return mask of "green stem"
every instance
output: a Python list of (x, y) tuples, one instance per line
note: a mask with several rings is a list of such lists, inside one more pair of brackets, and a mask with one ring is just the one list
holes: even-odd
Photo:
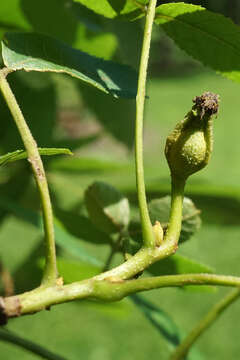
[(168, 228), (167, 233), (164, 240), (170, 242), (174, 242), (177, 248), (178, 240), (180, 235), (182, 222), (182, 210), (184, 193), (185, 181), (172, 176), (172, 180), (171, 201), (171, 208)]
[(21, 110), (11, 89), (6, 79), (8, 69), (5, 68), (0, 71), (0, 89), (12, 114), (13, 117), (25, 147), (28, 155), (28, 160), (31, 165), (39, 191), (42, 208), (45, 234), (46, 256), (46, 262), (43, 277), (42, 284), (53, 284), (57, 277), (56, 255), (55, 250), (54, 230), (53, 221), (53, 216), (51, 203), (48, 186), (42, 161), (38, 150), (37, 145), (25, 120)]
[(240, 295), (240, 288), (234, 289), (231, 293), (226, 296), (209, 311), (206, 316), (202, 319), (181, 344), (177, 347), (175, 351), (170, 358), (170, 360), (180, 360), (185, 358), (189, 351), (192, 346), (205, 330), (207, 330), (221, 314), (225, 310), (235, 301), (237, 300)]
[(152, 29), (155, 13), (155, 9), (157, 0), (150, 0), (147, 11), (145, 27), (144, 32), (143, 43), (140, 62), (139, 71), (138, 88), (136, 100), (136, 117), (135, 140), (135, 152), (136, 174), (136, 178), (138, 198), (141, 221), (142, 226), (143, 240), (143, 245), (147, 247), (155, 247), (155, 241), (153, 233), (152, 226), (149, 216), (147, 205), (145, 189), (144, 175), (143, 154), (143, 127), (144, 107), (146, 87), (146, 83), (147, 71), (151, 39)]
[(59, 355), (52, 352), (37, 344), (33, 342), (23, 338), (7, 330), (0, 330), (0, 341), (4, 341), (20, 347), (23, 349), (28, 351), (45, 359), (50, 360), (65, 360), (67, 359)]
[(5, 298), (0, 298), (0, 316), (8, 318), (40, 311), (54, 305), (78, 299), (95, 299), (103, 301), (117, 301), (131, 294), (143, 291), (166, 287), (178, 287), (190, 285), (214, 285), (234, 287), (240, 287), (240, 277), (211, 274), (192, 274), (172, 275), (129, 280), (124, 281), (117, 277), (117, 274), (110, 270), (107, 277), (103, 279), (101, 274), (90, 279), (65, 285), (57, 285), (50, 287), (41, 287), (17, 296), (13, 296)]

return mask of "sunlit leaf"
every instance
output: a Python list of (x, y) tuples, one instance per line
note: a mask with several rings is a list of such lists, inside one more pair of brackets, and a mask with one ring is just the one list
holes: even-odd
[(240, 82), (240, 28), (229, 19), (219, 14), (211, 12), (200, 6), (182, 3), (161, 4), (156, 10), (156, 17), (155, 22), (163, 27), (165, 31), (176, 43), (180, 48), (184, 50), (190, 55), (204, 64), (212, 68), (223, 75), (235, 81)]
[[(27, 158), (27, 154), (26, 151), (22, 150), (16, 150), (16, 151), (3, 155), (0, 156), (0, 165), (3, 165), (9, 162), (12, 162)], [(66, 155), (72, 155), (72, 153), (69, 149), (63, 148), (38, 148), (40, 155), (46, 155), (48, 156), (65, 154)]]
[(120, 97), (133, 98), (136, 96), (137, 82), (137, 74), (134, 70), (127, 66), (116, 63), (92, 56), (79, 50), (74, 49), (60, 41), (47, 36), (33, 33), (7, 33), (5, 39), (2, 43), (2, 54), (4, 63), (9, 69), (18, 70), (64, 73), (77, 78), (107, 93), (111, 94), (115, 97)]
[(135, 1), (129, 0), (73, 0), (84, 5), (98, 14), (102, 15), (108, 18), (123, 17), (124, 19), (128, 19), (132, 20), (143, 14), (144, 9), (144, 5), (148, 3), (148, 0), (139, 0)]

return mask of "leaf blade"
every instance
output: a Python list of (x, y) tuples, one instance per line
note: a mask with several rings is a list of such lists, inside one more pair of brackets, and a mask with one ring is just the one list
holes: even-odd
[[(16, 150), (16, 151), (9, 153), (0, 156), (0, 166), (10, 162), (18, 161), (19, 160), (26, 159), (28, 156), (26, 151), (22, 150)], [(63, 155), (61, 154), (69, 155), (73, 155), (73, 154), (69, 149), (65, 148), (38, 148), (40, 155), (45, 155), (49, 156), (56, 155)]]
[(230, 20), (222, 15), (211, 12), (200, 6), (182, 3), (161, 4), (156, 10), (156, 23), (162, 26), (166, 33), (175, 41), (177, 45), (191, 56), (200, 61), (205, 65), (210, 67), (224, 76), (240, 83), (240, 28)]
[(74, 49), (58, 40), (52, 38), (48, 36), (32, 33), (6, 33), (5, 39), (2, 43), (2, 55), (5, 66), (13, 70), (17, 70), (64, 73), (81, 80), (115, 97), (132, 98), (136, 97), (137, 83), (137, 73), (127, 65), (123, 65), (92, 56), (79, 50)]
[(128, 0), (99, 0), (98, 1), (92, 0), (74, 0), (75, 2), (80, 3), (96, 13), (111, 19), (116, 18), (122, 18), (126, 19), (133, 20), (137, 18), (142, 15), (144, 5), (148, 3), (148, 0), (140, 0), (136, 1)]

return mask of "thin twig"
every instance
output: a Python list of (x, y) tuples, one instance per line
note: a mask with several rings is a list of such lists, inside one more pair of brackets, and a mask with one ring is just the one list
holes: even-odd
[(235, 289), (221, 300), (219, 303), (215, 304), (212, 308), (207, 314), (196, 326), (185, 339), (176, 349), (172, 355), (171, 354), (170, 360), (181, 360), (185, 358), (189, 351), (192, 346), (205, 331), (218, 319), (222, 312), (228, 308), (231, 304), (239, 298), (240, 294), (240, 288)]
[(152, 29), (154, 19), (157, 0), (150, 0), (147, 11), (144, 33), (140, 64), (139, 69), (138, 89), (137, 93), (136, 102), (136, 115), (135, 138), (135, 152), (136, 174), (136, 178), (138, 198), (141, 221), (142, 226), (143, 240), (143, 245), (147, 247), (155, 247), (155, 242), (152, 227), (148, 211), (145, 189), (144, 175), (143, 154), (143, 125), (144, 109), (146, 86), (147, 71), (151, 39)]
[(46, 258), (46, 262), (43, 277), (43, 283), (47, 285), (55, 283), (57, 276), (56, 256), (55, 249), (54, 229), (53, 222), (53, 216), (51, 203), (47, 181), (42, 161), (38, 150), (37, 145), (25, 120), (21, 110), (13, 93), (6, 79), (6, 76), (9, 72), (7, 68), (3, 68), (0, 72), (0, 89), (12, 114), (13, 118), (15, 122), (25, 147), (28, 155), (28, 160), (31, 165), (39, 191), (43, 214), (45, 236)]

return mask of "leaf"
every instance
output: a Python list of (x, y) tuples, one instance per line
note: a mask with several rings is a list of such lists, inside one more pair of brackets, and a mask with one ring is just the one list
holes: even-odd
[(156, 276), (163, 275), (170, 275), (179, 274), (192, 273), (190, 274), (197, 273), (213, 273), (213, 269), (210, 267), (206, 265), (193, 260), (179, 254), (175, 254), (167, 258), (165, 258), (151, 265), (147, 270), (152, 274)]
[(115, 97), (120, 97), (133, 98), (136, 96), (137, 82), (137, 73), (128, 66), (119, 64), (92, 56), (79, 50), (74, 49), (67, 45), (53, 38), (43, 35), (31, 33), (7, 33), (4, 42), (2, 42), (2, 54), (4, 63), (9, 69), (18, 70), (65, 73), (86, 82), (107, 93), (111, 94)]
[[(172, 317), (160, 308), (153, 304), (149, 301), (145, 299), (142, 295), (134, 294), (129, 297), (133, 302), (145, 316), (156, 329), (167, 341), (168, 346), (171, 350), (175, 348), (185, 337), (185, 335), (183, 331), (179, 329), (173, 320)], [(202, 356), (194, 346), (191, 351), (187, 358), (189, 360), (201, 360)]]
[[(16, 150), (16, 151), (0, 156), (0, 165), (3, 165), (9, 162), (12, 162), (17, 161), (22, 159), (26, 159), (28, 157), (26, 151), (22, 150)], [(69, 149), (63, 148), (38, 148), (40, 155), (46, 155), (48, 156), (65, 154), (68, 155), (73, 155), (71, 151)]]
[[(200, 212), (195, 206), (191, 199), (184, 197), (183, 204), (182, 225), (180, 237), (179, 241), (182, 242), (186, 241), (200, 228), (201, 224), (201, 220), (199, 214)], [(165, 196), (165, 197), (157, 199), (152, 200), (149, 204), (149, 208), (150, 218), (153, 224), (159, 220), (163, 227), (167, 227), (167, 224), (169, 217), (171, 205), (171, 196)]]
[(118, 17), (133, 20), (137, 18), (142, 14), (144, 9), (144, 5), (148, 3), (148, 0), (139, 0), (135, 1), (131, 0), (97, 0), (99, 1), (93, 0), (73, 0), (87, 7), (95, 12), (108, 18), (114, 18)]
[(100, 230), (104, 232), (109, 234), (118, 232), (127, 228), (129, 221), (130, 210), (129, 205), (128, 199), (122, 195), (119, 191), (110, 185), (102, 182), (95, 182), (89, 186), (85, 193), (85, 202), (90, 219), (93, 224)]
[(161, 26), (167, 34), (175, 41), (178, 46), (194, 58), (202, 62), (203, 64), (212, 68), (223, 75), (235, 81), (240, 82), (240, 28), (229, 19), (222, 15), (211, 12), (200, 6), (182, 3), (161, 4), (156, 10), (156, 17), (155, 22)]

